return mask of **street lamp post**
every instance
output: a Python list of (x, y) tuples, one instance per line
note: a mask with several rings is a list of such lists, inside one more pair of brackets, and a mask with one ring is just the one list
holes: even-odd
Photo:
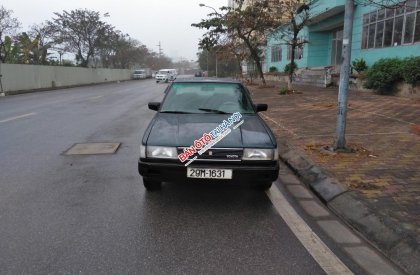
[[(199, 6), (202, 7), (206, 7), (212, 9), (214, 12), (218, 17), (222, 17), (222, 16), (219, 12), (218, 13), (216, 9), (210, 6), (208, 6), (202, 3), (200, 3)], [(216, 78), (218, 75), (218, 65), (217, 56), (217, 52), (215, 52), (216, 60)], [(208, 58), (209, 50), (207, 50), (207, 74), (208, 72)]]
[(200, 3), (199, 6), (202, 7), (206, 7), (212, 9), (216, 14), (220, 14), (216, 11), (216, 9), (210, 6), (208, 6), (202, 3)]

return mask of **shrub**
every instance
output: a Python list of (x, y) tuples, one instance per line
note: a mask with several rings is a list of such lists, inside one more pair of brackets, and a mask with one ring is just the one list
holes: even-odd
[(360, 59), (356, 59), (352, 61), (352, 70), (353, 68), (356, 72), (360, 73), (364, 71), (368, 68), (364, 59), (362, 58)]
[(378, 90), (378, 91), (383, 94), (391, 93), (393, 84), (403, 79), (402, 73), (403, 61), (398, 58), (388, 58), (384, 59), (381, 59), (372, 65), (372, 67), (367, 71), (364, 86), (365, 88)]
[[(290, 72), (292, 67), (291, 66), (292, 63), (289, 63), (285, 66), (284, 71), (285, 73), (289, 74)], [(293, 71), (297, 69), (298, 67), (296, 63), (294, 61), (293, 63)]]
[(418, 82), (420, 82), (420, 57), (418, 56), (416, 57), (412, 57), (404, 59), (403, 62), (401, 70), (402, 77), (404, 81), (410, 84), (414, 85)]
[(62, 58), (61, 65), (64, 66), (71, 67), (75, 66), (73, 62), (71, 60), (63, 59)]
[(269, 69), (269, 72), (277, 72), (278, 71), (277, 67), (273, 66), (272, 65)]
[(281, 87), (279, 90), (279, 94), (282, 95), (288, 94), (289, 93), (289, 89), (286, 87)]

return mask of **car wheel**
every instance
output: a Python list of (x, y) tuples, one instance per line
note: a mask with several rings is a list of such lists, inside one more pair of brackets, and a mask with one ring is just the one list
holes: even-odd
[(159, 83), (159, 81), (156, 81), (156, 83)]
[(143, 179), (143, 184), (147, 191), (151, 191), (160, 190), (161, 188), (161, 182), (157, 181), (155, 181), (147, 179)]
[(258, 190), (265, 191), (271, 188), (272, 184), (272, 182), (266, 182), (262, 183), (259, 183), (256, 187)]

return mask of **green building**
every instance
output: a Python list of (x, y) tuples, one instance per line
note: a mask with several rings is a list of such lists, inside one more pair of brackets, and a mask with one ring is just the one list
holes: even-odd
[[(354, 15), (352, 45), (352, 60), (363, 58), (369, 67), (380, 58), (420, 56), (420, 0), (409, 0), (400, 7), (384, 8), (372, 5), (356, 5)], [(310, 10), (311, 18), (310, 24), (303, 29), (299, 35), (310, 42), (295, 50), (295, 61), (299, 68), (310, 67), (322, 67), (333, 66), (335, 71), (339, 71), (342, 50), (345, 4), (345, 0), (321, 0)], [(290, 48), (273, 32), (267, 42), (266, 55), (266, 69), (274, 66), (282, 72), (286, 64), (290, 63)]]

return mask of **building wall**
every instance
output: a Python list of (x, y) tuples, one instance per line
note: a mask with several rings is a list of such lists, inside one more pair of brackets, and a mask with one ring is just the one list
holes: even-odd
[[(273, 66), (277, 68), (277, 70), (282, 72), (283, 71), (285, 66), (291, 62), (287, 58), (288, 51), (288, 47), (284, 44), (285, 42), (280, 39), (274, 38), (272, 37), (268, 39), (266, 51), (266, 64), (267, 68), (269, 68)], [(281, 61), (277, 62), (272, 62), (272, 49), (273, 45), (278, 45), (276, 44), (281, 44), (282, 51), (281, 54)], [(307, 63), (308, 62), (307, 58), (308, 52), (309, 51), (308, 47), (304, 47), (303, 55), (303, 59), (295, 59), (295, 62), (299, 68), (308, 66)], [(306, 29), (301, 32), (302, 37), (304, 37), (308, 34)]]
[(4, 92), (8, 92), (29, 90), (55, 88), (91, 84), (115, 81), (123, 80), (127, 80), (131, 78), (132, 70), (112, 69), (102, 69), (71, 67), (49, 66), (14, 64), (0, 64), (0, 74)]
[[(331, 66), (332, 44), (332, 36), (333, 32), (338, 26), (342, 26), (344, 22), (344, 13), (340, 13), (325, 19), (316, 24), (307, 27), (301, 32), (300, 36), (307, 38), (310, 42), (305, 45), (304, 58), (296, 62), (299, 67), (310, 67)], [(381, 58), (394, 57), (402, 58), (420, 55), (420, 43), (416, 43), (408, 45), (401, 45), (392, 47), (369, 49), (362, 49), (361, 45), (363, 25), (363, 15), (374, 10), (378, 9), (378, 7), (372, 6), (356, 5), (353, 26), (352, 49), (352, 60), (359, 58), (363, 58), (369, 67)], [(284, 66), (291, 61), (287, 61), (287, 46), (282, 46), (282, 62), (271, 63), (271, 45), (281, 42), (273, 36), (268, 40), (267, 55), (267, 67), (276, 66), (279, 70), (283, 70)], [(334, 8), (334, 5), (344, 5), (345, 0), (321, 0), (311, 13), (317, 15), (325, 11)]]
[[(310, 42), (304, 46), (304, 57), (300, 60), (295, 60), (299, 68), (306, 67), (310, 67), (329, 66), (331, 61), (332, 34), (331, 30), (335, 30), (339, 26), (343, 26), (344, 17), (344, 13), (335, 15), (316, 24), (306, 27), (300, 32), (299, 36), (309, 41)], [(286, 64), (290, 63), (290, 60), (287, 60), (287, 46), (283, 45), (282, 49), (283, 57), (281, 62), (271, 63), (271, 45), (278, 43), (285, 43), (280, 39), (275, 37), (275, 35), (268, 39), (267, 56), (268, 56), (267, 63), (267, 67), (275, 66), (280, 70), (282, 70)], [(335, 5), (344, 5), (345, 0), (337, 0), (333, 1), (320, 1), (311, 12), (314, 16), (319, 15), (323, 11), (328, 10), (334, 7), (330, 2)]]
[(334, 7), (338, 6), (345, 5), (345, 0), (321, 0), (316, 3), (311, 12), (311, 13), (316, 15), (324, 12)]
[(368, 66), (370, 66), (377, 61), (382, 58), (396, 57), (403, 58), (413, 56), (420, 56), (420, 43), (416, 43), (407, 45), (401, 45), (392, 47), (369, 49), (362, 49), (361, 44), (362, 37), (363, 19), (363, 15), (367, 13), (377, 9), (377, 7), (367, 6), (365, 7), (361, 6), (357, 6), (355, 10), (353, 26), (352, 54), (352, 60), (359, 58), (363, 58), (366, 62)]

